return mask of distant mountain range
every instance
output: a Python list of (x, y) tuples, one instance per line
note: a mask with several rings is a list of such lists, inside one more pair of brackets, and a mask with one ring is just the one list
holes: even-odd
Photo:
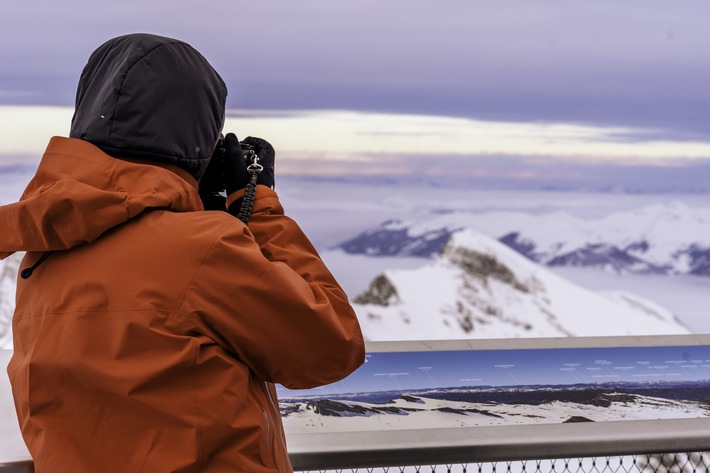
[[(368, 289), (353, 299), (366, 339), (383, 340), (491, 338), (673, 334), (688, 333), (688, 329), (669, 311), (648, 300), (623, 292), (595, 293), (569, 282), (489, 236), (470, 230), (452, 231), (452, 233), (432, 261), (420, 268), (409, 270), (389, 270), (373, 279)], [(437, 240), (442, 235), (438, 233), (429, 242)], [(425, 240), (421, 240), (421, 248), (425, 247)]]
[(396, 391), (356, 394), (345, 394), (337, 396), (281, 397), (280, 404), (284, 423), (290, 432), (307, 432), (313, 429), (381, 430), (426, 427), (440, 427), (608, 421), (619, 420), (700, 417), (710, 417), (710, 406), (707, 401), (709, 388), (707, 381), (694, 382), (645, 384), (641, 383), (612, 383), (548, 386), (518, 386), (502, 387), (480, 386)]
[(618, 272), (668, 274), (688, 274), (710, 276), (710, 209), (693, 209), (681, 202), (650, 206), (632, 211), (614, 213), (600, 219), (588, 219), (563, 212), (540, 214), (509, 212), (468, 213), (464, 212), (442, 212), (423, 220), (390, 220), (343, 243), (338, 247), (349, 253), (376, 256), (408, 256), (431, 257), (440, 252), (453, 233), (466, 228), (471, 228), (495, 238), (533, 261), (550, 266), (569, 266), (601, 268)]

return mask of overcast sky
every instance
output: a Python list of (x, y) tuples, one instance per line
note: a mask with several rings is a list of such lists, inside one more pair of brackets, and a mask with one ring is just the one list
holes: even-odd
[(637, 142), (640, 129), (646, 140), (679, 142), (710, 143), (710, 3), (706, 0), (662, 1), (656, 0), (532, 1), (420, 0), (359, 0), (353, 3), (316, 0), (253, 2), (230, 0), (110, 0), (4, 0), (0, 22), (0, 104), (73, 106), (76, 82), (89, 54), (106, 39), (131, 32), (150, 32), (185, 40), (203, 53), (224, 78), (229, 88), (228, 107), (235, 109), (328, 109), (449, 116), (488, 121), (531, 123), (558, 123), (634, 129), (626, 139)]

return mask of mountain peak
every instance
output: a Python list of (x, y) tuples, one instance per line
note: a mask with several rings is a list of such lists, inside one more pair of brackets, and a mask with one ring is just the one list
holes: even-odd
[(413, 270), (390, 270), (374, 279), (369, 289), (355, 299), (354, 304), (367, 339), (441, 339), (627, 335), (689, 333), (671, 313), (659, 306), (634, 296), (625, 297), (619, 294), (594, 293), (563, 279), (517, 253), (495, 239), (471, 230), (462, 230), (453, 234), (440, 253), (427, 265)]
[(442, 251), (441, 256), (454, 265), (459, 267), (463, 272), (469, 276), (477, 278), (486, 284), (488, 280), (492, 278), (509, 285), (521, 292), (529, 292), (529, 288), (518, 280), (513, 272), (509, 267), (499, 261), (496, 256), (473, 249), (456, 243), (453, 237)]

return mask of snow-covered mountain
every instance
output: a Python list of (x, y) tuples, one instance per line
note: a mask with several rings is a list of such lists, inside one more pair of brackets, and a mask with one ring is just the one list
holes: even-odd
[(429, 263), (419, 269), (386, 271), (372, 281), (369, 288), (353, 300), (366, 338), (370, 340), (383, 340), (539, 337), (560, 336), (597, 336), (689, 333), (688, 329), (670, 312), (654, 303), (631, 294), (621, 292), (595, 293), (569, 282), (521, 255), (493, 238), (467, 229), (453, 233), (439, 254)]
[[(690, 332), (670, 312), (654, 303), (628, 293), (593, 293), (555, 275), (491, 237), (468, 230), (452, 233), (440, 254), (430, 263), (418, 269), (386, 271), (372, 281), (369, 289), (355, 298), (354, 303), (366, 337), (372, 340), (440, 339), (563, 336), (666, 334)], [(14, 305), (15, 282), (21, 256), (17, 254), (0, 262), (0, 347), (11, 348), (10, 324)]]
[(23, 255), (16, 253), (4, 260), (0, 260), (0, 349), (7, 349), (12, 348), (11, 322), (15, 304), (15, 295), (16, 281), (19, 265)]
[(439, 252), (452, 233), (463, 228), (473, 228), (497, 239), (536, 262), (552, 266), (578, 266), (610, 269), (620, 272), (645, 273), (710, 275), (710, 208), (698, 209), (679, 202), (649, 206), (631, 211), (613, 213), (603, 218), (590, 219), (563, 212), (540, 214), (513, 212), (487, 212), (483, 213), (445, 212), (430, 216), (425, 220), (390, 220), (343, 243), (339, 247), (349, 253), (360, 253), (375, 256), (432, 256)]

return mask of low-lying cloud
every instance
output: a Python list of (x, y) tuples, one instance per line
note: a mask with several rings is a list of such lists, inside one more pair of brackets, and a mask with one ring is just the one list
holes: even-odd
[[(690, 133), (675, 133), (671, 130), (582, 125), (574, 123), (502, 122), (441, 116), (370, 113), (332, 110), (305, 111), (254, 111), (229, 112), (224, 131), (236, 132), (239, 137), (258, 136), (269, 140), (277, 150), (277, 174), (324, 178), (418, 180), (438, 185), (469, 185), (487, 188), (524, 188), (612, 190), (630, 192), (710, 192), (710, 142)], [(0, 130), (0, 173), (17, 173), (34, 168), (52, 135), (65, 135), (73, 110), (68, 107), (0, 107), (0, 121), (7, 124)]]

